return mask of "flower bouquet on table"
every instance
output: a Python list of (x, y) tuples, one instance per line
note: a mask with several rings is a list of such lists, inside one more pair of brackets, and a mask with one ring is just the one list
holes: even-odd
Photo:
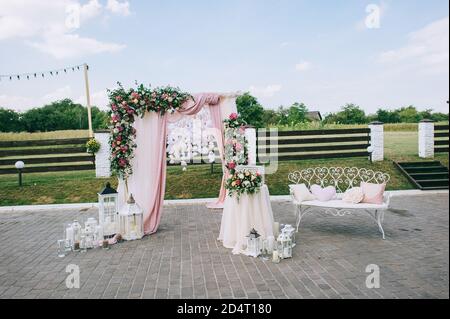
[(249, 170), (243, 170), (230, 175), (226, 183), (226, 188), (230, 197), (236, 196), (239, 201), (241, 194), (255, 194), (259, 192), (262, 185), (262, 175), (258, 172), (253, 172)]

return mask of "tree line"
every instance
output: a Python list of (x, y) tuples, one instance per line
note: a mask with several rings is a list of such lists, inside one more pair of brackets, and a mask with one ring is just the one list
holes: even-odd
[[(385, 123), (417, 123), (424, 119), (429, 119), (438, 122), (449, 121), (449, 114), (435, 112), (431, 109), (420, 111), (414, 106), (403, 107), (392, 110), (380, 108), (375, 114), (367, 114), (360, 106), (353, 104), (346, 104), (340, 108), (339, 112), (325, 114), (322, 124), (367, 124), (374, 121), (379, 121)], [(280, 106), (277, 110), (266, 109), (258, 102), (256, 98), (247, 93), (237, 98), (236, 102), (239, 114), (250, 124), (256, 127), (293, 126), (311, 121), (308, 116), (309, 108), (303, 103), (295, 103), (289, 107)]]
[[(88, 129), (88, 123), (87, 108), (68, 99), (64, 99), (41, 107), (31, 109), (21, 113), (10, 109), (0, 108), (0, 132), (41, 132), (63, 130), (71, 130)], [(107, 128), (109, 119), (108, 113), (95, 106), (91, 108), (92, 115), (93, 129), (98, 129)]]
[[(0, 132), (40, 132), (62, 130), (88, 129), (87, 108), (68, 99), (63, 99), (38, 108), (34, 108), (21, 113), (10, 109), (0, 108)], [(367, 124), (374, 121), (380, 121), (384, 123), (417, 123), (423, 119), (428, 119), (440, 122), (449, 120), (449, 115), (428, 110), (420, 111), (413, 105), (392, 110), (380, 108), (375, 114), (368, 114), (359, 106), (351, 103), (341, 107), (338, 112), (326, 114), (323, 120), (323, 124)], [(237, 108), (242, 117), (251, 125), (259, 127), (293, 126), (311, 121), (308, 115), (310, 108), (303, 103), (295, 103), (288, 107), (281, 106), (277, 109), (265, 109), (254, 96), (247, 93), (237, 98)], [(99, 129), (108, 128), (109, 117), (108, 113), (94, 106), (92, 110), (93, 129)]]

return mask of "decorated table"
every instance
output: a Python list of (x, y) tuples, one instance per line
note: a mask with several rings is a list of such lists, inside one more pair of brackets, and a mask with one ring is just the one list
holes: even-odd
[[(260, 187), (253, 193), (244, 192), (237, 196), (235, 195), (227, 196), (224, 205), (220, 233), (218, 240), (221, 241), (226, 248), (233, 249), (233, 254), (246, 254), (247, 236), (252, 229), (257, 230), (262, 240), (274, 239), (274, 220), (270, 200), (270, 194), (267, 186), (262, 183)], [(244, 169), (242, 174), (246, 174)], [(238, 171), (236, 174), (240, 174)]]

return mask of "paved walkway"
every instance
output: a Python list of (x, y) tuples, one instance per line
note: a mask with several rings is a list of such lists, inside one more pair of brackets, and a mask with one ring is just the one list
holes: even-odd
[[(294, 258), (278, 264), (241, 256), (234, 256), (216, 241), (221, 217), (220, 213), (208, 211), (203, 205), (169, 207), (165, 211), (159, 233), (141, 241), (122, 243), (107, 251), (99, 249), (85, 253), (73, 253), (63, 259), (56, 256), (56, 240), (62, 236), (63, 224), (81, 216), (96, 216), (95, 208), (86, 211), (7, 213), (0, 214), (0, 298), (449, 298), (449, 208), (447, 195), (425, 195), (394, 198), (393, 207), (404, 210), (388, 213), (385, 221), (386, 241), (381, 240), (375, 224), (364, 215), (340, 218), (312, 215), (305, 217), (299, 236), (299, 244), (294, 250)], [(293, 207), (288, 203), (273, 203), (275, 219), (282, 223), (294, 223)], [(81, 289), (67, 289), (65, 282), (67, 264), (79, 265), (81, 273)], [(366, 289), (366, 267), (369, 263), (379, 265), (381, 274), (381, 287), (377, 289)]]

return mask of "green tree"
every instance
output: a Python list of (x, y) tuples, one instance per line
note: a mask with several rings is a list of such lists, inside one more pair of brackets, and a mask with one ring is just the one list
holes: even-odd
[(243, 94), (245, 95), (239, 96), (236, 100), (237, 108), (238, 112), (243, 119), (249, 124), (255, 127), (260, 128), (264, 126), (263, 115), (264, 117), (264, 109), (259, 103), (256, 98), (248, 93)]
[(278, 112), (275, 110), (270, 109), (268, 110), (264, 110), (264, 112), (262, 120), (264, 124), (265, 127), (273, 126), (278, 124), (280, 119)]
[(409, 107), (404, 107), (399, 110), (399, 114), (401, 122), (404, 123), (417, 123), (421, 120), (420, 115), (416, 108), (413, 106), (407, 106)]
[(398, 110), (392, 110), (378, 109), (376, 115), (376, 120), (380, 121), (384, 123), (398, 123), (401, 121), (400, 116)]
[(354, 104), (348, 104), (343, 106), (339, 112), (335, 113), (328, 114), (325, 118), (325, 123), (348, 124), (367, 124), (368, 120), (365, 113), (363, 109), (358, 106)]
[(17, 112), (13, 110), (0, 108), (0, 132), (18, 132), (23, 131), (23, 127), (22, 122), (20, 117), (20, 113)]
[(289, 109), (288, 112), (288, 121), (290, 125), (295, 125), (300, 123), (304, 123), (308, 121), (307, 117), (308, 109), (305, 104), (294, 103)]

